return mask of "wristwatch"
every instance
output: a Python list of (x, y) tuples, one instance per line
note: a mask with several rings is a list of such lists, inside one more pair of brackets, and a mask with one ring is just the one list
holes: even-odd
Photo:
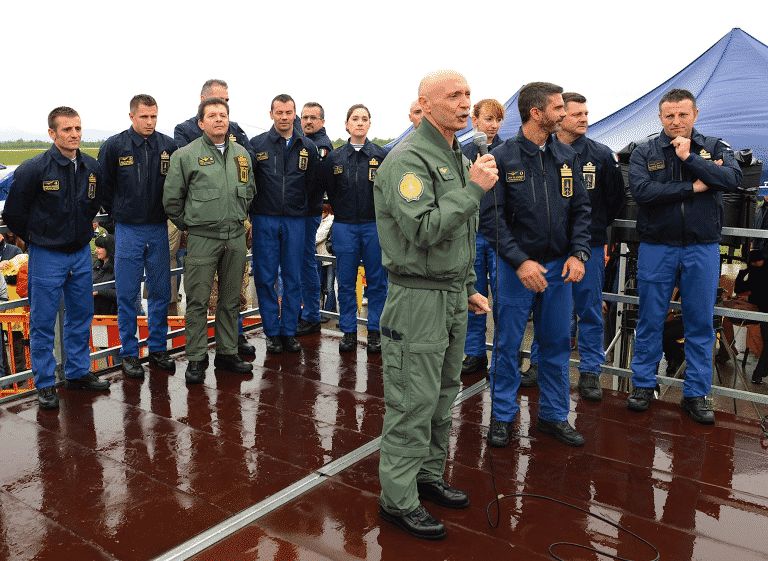
[(575, 257), (581, 261), (582, 263), (586, 263), (589, 259), (589, 255), (586, 251), (580, 250), (572, 253), (571, 255)]

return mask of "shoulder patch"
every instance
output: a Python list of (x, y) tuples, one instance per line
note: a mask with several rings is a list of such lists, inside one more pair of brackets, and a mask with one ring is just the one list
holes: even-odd
[(204, 166), (211, 165), (215, 162), (214, 161), (213, 157), (199, 157), (198, 159), (199, 165)]
[(398, 188), (400, 195), (408, 202), (419, 200), (423, 192), (424, 188), (422, 181), (413, 173), (405, 173), (400, 180)]
[(455, 178), (454, 176), (448, 167), (442, 166), (438, 167), (438, 171), (442, 177), (443, 179), (447, 181), (452, 180)]
[(134, 164), (133, 156), (126, 156), (124, 157), (119, 157), (118, 160), (119, 166), (130, 166)]

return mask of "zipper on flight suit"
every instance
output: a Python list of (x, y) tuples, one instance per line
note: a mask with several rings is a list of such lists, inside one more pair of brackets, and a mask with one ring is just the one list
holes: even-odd
[(551, 236), (552, 232), (551, 223), (551, 213), (549, 201), (548, 190), (546, 179), (546, 171), (543, 156), (543, 152), (539, 150), (540, 161), (542, 170), (544, 185), (544, 189), (547, 213), (547, 224), (548, 228), (547, 233), (547, 243), (545, 255), (545, 262), (549, 262), (549, 257), (551, 246)]
[[(682, 241), (682, 246), (685, 247), (686, 245), (686, 238), (685, 215), (685, 210), (684, 206), (685, 202), (685, 199), (682, 199), (680, 204), (681, 208), (681, 219)], [(678, 165), (677, 169), (678, 181), (682, 182), (682, 166), (681, 162), (679, 158), (677, 158), (678, 162), (674, 162)]]

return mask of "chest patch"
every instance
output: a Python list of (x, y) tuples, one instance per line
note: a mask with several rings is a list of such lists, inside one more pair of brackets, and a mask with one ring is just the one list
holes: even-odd
[(567, 164), (563, 164), (562, 168), (560, 169), (561, 183), (561, 190), (562, 196), (567, 198), (573, 196), (573, 173), (571, 168)]
[(665, 169), (665, 161), (663, 160), (655, 160), (657, 161), (652, 161), (647, 164), (647, 169), (650, 171), (659, 171)]
[(260, 152), (256, 154), (256, 160), (259, 161), (264, 161), (269, 159), (269, 153), (267, 152)]
[(130, 166), (134, 165), (134, 163), (133, 156), (128, 156), (124, 157), (120, 157), (118, 158), (118, 162), (120, 167), (126, 166)]
[(215, 162), (214, 161), (213, 157), (199, 157), (198, 160), (200, 166), (206, 166), (211, 165)]
[(408, 202), (419, 200), (419, 199), (423, 193), (424, 187), (422, 181), (413, 173), (405, 173), (401, 179), (398, 188), (400, 195)]
[(306, 171), (308, 167), (308, 163), (309, 155), (308, 151), (303, 148), (299, 153), (299, 162), (298, 166), (301, 171)]
[(169, 170), (170, 166), (170, 156), (167, 151), (163, 151), (160, 156), (160, 171), (161, 175), (166, 176)]
[(58, 191), (60, 188), (59, 181), (57, 180), (54, 180), (50, 181), (43, 181), (43, 190), (46, 191)]
[(335, 175), (342, 174), (343, 172), (343, 166), (339, 165), (333, 167), (333, 174)]
[(91, 173), (88, 180), (88, 198), (92, 200), (96, 198), (96, 193), (97, 181), (95, 175)]
[(588, 162), (587, 164), (583, 166), (583, 176), (586, 188), (586, 189), (590, 190), (595, 188), (596, 166), (592, 162)]
[(525, 181), (525, 170), (519, 170), (517, 171), (513, 171), (507, 172), (506, 177), (507, 182), (511, 183), (514, 182), (520, 182)]
[(705, 150), (703, 149), (702, 149), (699, 154), (700, 157), (706, 160), (711, 160), (711, 154)]

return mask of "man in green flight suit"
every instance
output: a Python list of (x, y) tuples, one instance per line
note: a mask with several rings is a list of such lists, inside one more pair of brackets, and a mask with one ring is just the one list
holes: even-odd
[(206, 350), (207, 336), (207, 312), (214, 275), (218, 273), (219, 291), (215, 328), (216, 346), (215, 367), (232, 372), (244, 373), (252, 371), (252, 364), (244, 362), (237, 354), (238, 331), (237, 322), (240, 289), (246, 261), (245, 223), (248, 208), (256, 192), (251, 157), (244, 147), (228, 138), (229, 120), (229, 106), (222, 98), (211, 97), (202, 101), (198, 109), (198, 124), (205, 134), (172, 154), (164, 189), (163, 203), (170, 220), (182, 231), (188, 231), (184, 279), (187, 302), (185, 318), (186, 354), (189, 362), (186, 374), (186, 383), (199, 383), (204, 380), (208, 363)]
[(382, 262), (388, 273), (389, 291), (381, 319), (382, 351), (386, 413), (383, 427), (379, 471), (381, 487), (380, 516), (411, 535), (426, 539), (445, 538), (445, 526), (426, 511), (419, 499), (450, 508), (467, 508), (470, 502), (465, 493), (450, 487), (443, 479), (451, 420), (450, 406), (458, 393), (468, 312), (489, 313), (487, 299), (475, 291), (474, 259), (479, 200), (499, 179), (493, 156), (481, 156), (472, 164), (463, 156), (454, 133), (466, 127), (471, 110), (470, 89), (463, 75), (450, 71), (429, 73), (419, 85), (419, 102), (424, 112), (421, 126), (392, 150), (377, 173), (374, 188), (377, 228), (382, 250)]

